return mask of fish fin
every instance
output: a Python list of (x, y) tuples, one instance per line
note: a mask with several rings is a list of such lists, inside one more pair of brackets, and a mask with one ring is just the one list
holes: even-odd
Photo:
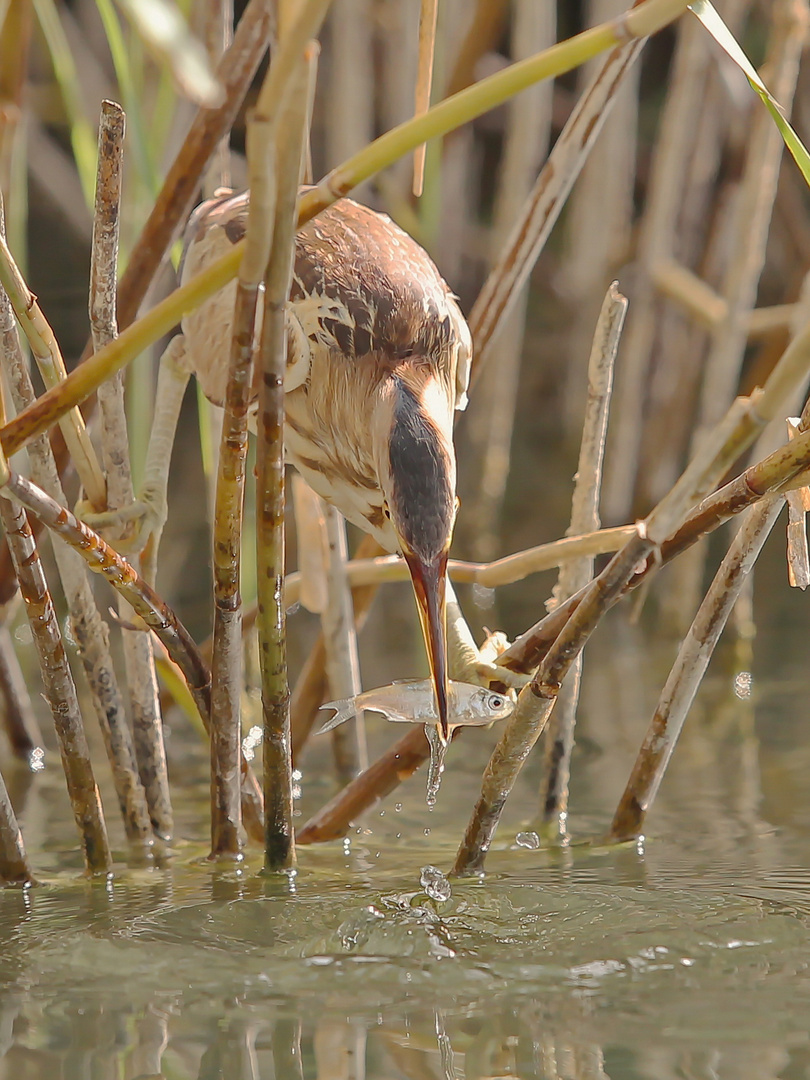
[(356, 713), (357, 709), (354, 698), (342, 699), (322, 704), (319, 709), (332, 709), (336, 710), (334, 715), (325, 722), (314, 734), (319, 735), (325, 733), (333, 729), (353, 717)]

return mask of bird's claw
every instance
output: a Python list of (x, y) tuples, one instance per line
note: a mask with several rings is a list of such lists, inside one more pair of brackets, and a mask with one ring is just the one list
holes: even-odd
[(518, 691), (531, 681), (532, 676), (527, 674), (513, 671), (503, 666), (483, 660), (475, 662), (472, 681), (488, 688), (494, 683), (500, 683), (511, 689)]
[(119, 551), (129, 555), (138, 555), (145, 549), (151, 537), (161, 533), (167, 517), (165, 502), (159, 495), (144, 489), (141, 496), (128, 505), (117, 510), (97, 512), (91, 509), (90, 504), (83, 500), (76, 505), (76, 514), (89, 526), (109, 539)]

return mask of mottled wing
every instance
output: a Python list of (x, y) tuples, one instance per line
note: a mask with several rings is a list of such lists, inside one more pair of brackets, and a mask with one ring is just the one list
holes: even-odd
[(426, 357), (436, 364), (457, 409), (466, 407), (472, 346), (469, 330), (455, 299), (427, 252), (386, 216), (345, 198), (305, 225), (298, 234), (290, 301), (297, 321), (312, 347), (325, 349), (357, 362), (372, 354), (377, 358), (381, 376), (412, 357)]
[[(182, 326), (191, 363), (206, 397), (215, 404), (222, 405), (225, 397), (231, 342), (233, 313), (237, 286), (234, 280), (195, 311), (184, 317)], [(228, 251), (244, 238), (247, 226), (249, 192), (236, 195), (228, 194), (205, 201), (195, 210), (186, 228), (184, 253), (180, 279), (185, 282)], [(285, 388), (288, 392), (298, 388), (309, 376), (310, 348), (294, 319), (290, 321), (288, 332), (288, 357)], [(258, 346), (262, 320), (262, 310), (260, 305), (254, 331), (254, 348)]]

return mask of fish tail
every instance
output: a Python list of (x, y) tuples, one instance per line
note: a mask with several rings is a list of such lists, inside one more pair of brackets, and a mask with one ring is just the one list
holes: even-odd
[(325, 703), (319, 708), (324, 709), (332, 709), (336, 710), (334, 715), (325, 722), (315, 733), (317, 736), (333, 729), (351, 718), (356, 714), (357, 710), (355, 699), (354, 697), (345, 699), (339, 699), (331, 702)]

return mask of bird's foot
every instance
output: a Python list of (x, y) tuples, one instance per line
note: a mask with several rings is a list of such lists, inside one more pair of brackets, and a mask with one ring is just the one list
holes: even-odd
[(116, 510), (98, 512), (91, 509), (89, 503), (83, 500), (76, 505), (76, 514), (88, 525), (102, 535), (122, 553), (133, 557), (143, 552), (152, 537), (160, 535), (167, 517), (166, 500), (161, 494), (145, 486), (138, 498), (128, 505)]
[(487, 688), (491, 688), (492, 684), (501, 684), (512, 690), (518, 691), (531, 681), (532, 676), (527, 674), (513, 671), (503, 666), (481, 659), (474, 663), (473, 667), (469, 674), (469, 681), (479, 684)]

